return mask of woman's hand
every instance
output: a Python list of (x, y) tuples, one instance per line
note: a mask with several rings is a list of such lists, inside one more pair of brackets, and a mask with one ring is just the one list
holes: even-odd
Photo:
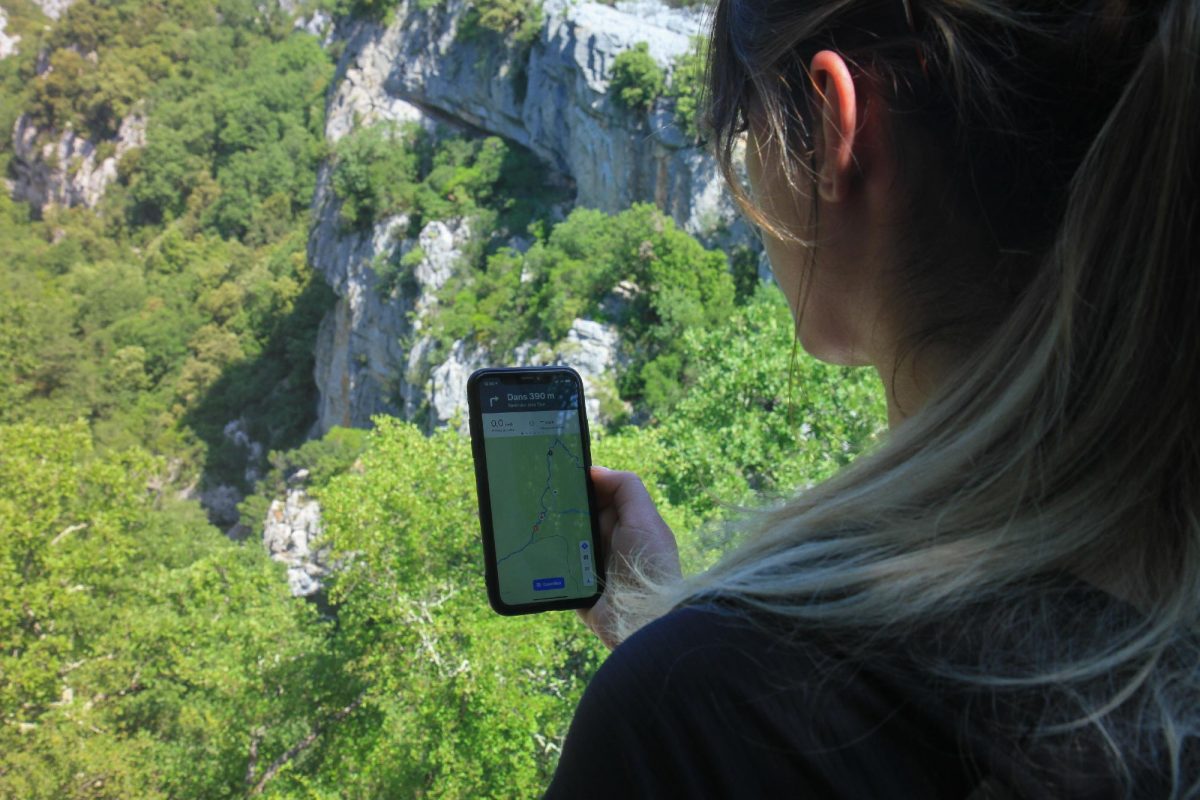
[(606, 559), (606, 575), (609, 587), (593, 607), (579, 610), (579, 615), (610, 650), (619, 643), (615, 637), (615, 619), (610, 600), (611, 584), (631, 580), (630, 564), (635, 561), (656, 580), (667, 581), (681, 577), (680, 561), (674, 535), (662, 518), (639, 477), (631, 472), (621, 472), (593, 466), (590, 473), (598, 506), (601, 546)]

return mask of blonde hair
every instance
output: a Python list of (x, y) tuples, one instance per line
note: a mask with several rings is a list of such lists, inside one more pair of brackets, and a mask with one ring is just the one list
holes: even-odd
[[(924, 326), (911, 332), (913, 343), (950, 338), (971, 343), (953, 377), (887, 441), (834, 478), (763, 514), (754, 534), (710, 570), (677, 583), (621, 592), (622, 636), (675, 606), (717, 597), (808, 630), (856, 630), (881, 638), (952, 621), (990, 601), (1006, 611), (987, 624), (1021, 624), (1045, 613), (1045, 576), (1078, 576), (1131, 602), (1141, 613), (1113, 614), (1024, 643), (1021, 654), (985, 651), (976, 662), (938, 664), (946, 676), (975, 685), (1035, 690), (1099, 682), (1104, 690), (1072, 693), (1074, 707), (1041, 721), (1043, 733), (1087, 728), (1097, 735), (1129, 785), (1134, 763), (1165, 763), (1174, 796), (1200, 796), (1200, 652), (1200, 263), (1200, 2), (1171, 0), (1148, 7), (1109, 1), (1044, 4), (995, 0), (833, 0), (797, 5), (773, 0), (720, 0), (715, 11), (708, 81), (708, 127), (727, 178), (746, 210), (769, 229), (773, 224), (749, 200), (733, 168), (737, 140), (751, 123), (763, 125), (788, 175), (801, 175), (808, 158), (811, 99), (805, 68), (815, 50), (834, 46), (887, 91), (918, 170), (941, 158), (956, 161), (960, 172), (929, 189), (949, 198), (994, 256), (985, 263), (959, 264), (914, 209), (912, 297)], [(1117, 724), (1114, 709), (1139, 696), (1131, 725)], [(950, 267), (969, 280), (945, 280)]]

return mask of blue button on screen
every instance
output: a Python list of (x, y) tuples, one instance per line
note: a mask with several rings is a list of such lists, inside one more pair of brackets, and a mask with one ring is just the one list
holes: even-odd
[(565, 579), (562, 577), (556, 577), (552, 578), (534, 579), (533, 586), (534, 591), (544, 591), (561, 589), (565, 588)]

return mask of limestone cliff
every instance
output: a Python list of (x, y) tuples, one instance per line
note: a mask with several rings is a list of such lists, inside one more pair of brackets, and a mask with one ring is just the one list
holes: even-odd
[[(496, 38), (459, 36), (468, 2), (447, 0), (426, 10), (411, 2), (400, 3), (389, 26), (358, 19), (345, 24), (336, 34), (346, 44), (328, 107), (326, 137), (334, 144), (356, 126), (384, 121), (451, 124), (504, 137), (529, 149), (545, 163), (548, 171), (575, 188), (575, 204), (616, 213), (637, 201), (654, 202), (691, 233), (716, 245), (749, 238), (722, 186), (713, 159), (682, 136), (669, 101), (660, 98), (647, 115), (631, 113), (614, 103), (607, 90), (612, 63), (618, 54), (643, 41), (664, 70), (687, 49), (703, 23), (699, 13), (644, 0), (607, 5), (550, 0), (539, 35), (529, 46), (505, 45)], [(317, 349), (316, 379), (320, 393), (318, 435), (335, 425), (366, 426), (372, 414), (386, 412), (434, 425), (446, 423), (463, 405), (462, 384), (471, 369), (488, 361), (488, 355), (456, 342), (445, 362), (429, 364), (430, 342), (421, 335), (422, 316), (445, 279), (463, 241), (457, 222), (430, 223), (420, 234), (425, 260), (417, 269), (416, 294), (380, 295), (371, 265), (379, 256), (409, 252), (418, 242), (393, 238), (408, 220), (385, 219), (366, 233), (344, 233), (338, 226), (338, 200), (330, 188), (328, 164), (319, 177), (309, 254), (313, 265), (324, 274), (340, 299), (322, 324)], [(519, 351), (528, 362), (567, 359), (581, 368), (592, 390), (615, 362), (617, 334), (590, 320), (577, 320), (566, 343), (528, 343)]]

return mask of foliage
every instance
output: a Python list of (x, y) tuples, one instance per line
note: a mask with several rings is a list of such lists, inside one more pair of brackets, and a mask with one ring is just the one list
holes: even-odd
[(240, 517), (243, 524), (252, 529), (261, 525), (266, 516), (272, 500), (285, 494), (290, 480), (302, 470), (308, 474), (301, 482), (308, 494), (319, 498), (323, 487), (336, 476), (345, 472), (354, 464), (366, 447), (367, 431), (335, 426), (323, 438), (310, 440), (290, 451), (270, 451), (268, 459), (271, 469), (255, 487), (255, 494), (245, 499), (239, 506)]
[(197, 75), (162, 82), (158, 89), (164, 96), (155, 106), (146, 130), (146, 146), (121, 166), (129, 186), (129, 216), (134, 224), (154, 224), (187, 216), (191, 225), (258, 245), (278, 238), (300, 219), (311, 203), (317, 165), (324, 152), (322, 133), (324, 88), (332, 72), (329, 60), (313, 37), (299, 34), (235, 55), (246, 60), (240, 70), (210, 62), (212, 54), (201, 49), (230, 49), (230, 32), (218, 28), (186, 41), (185, 53)]
[(415, 235), (426, 221), (470, 218), (480, 240), (522, 232), (535, 220), (545, 216), (550, 206), (562, 199), (562, 193), (545, 186), (545, 171), (530, 152), (496, 137), (474, 138), (440, 132), (432, 134), (415, 125), (397, 126), (388, 122), (358, 128), (337, 143), (332, 185), (341, 202), (340, 218), (347, 229), (364, 230), (387, 216), (404, 213), (408, 218), (408, 234)]
[(688, 140), (695, 142), (701, 138), (702, 133), (699, 126), (699, 104), (702, 97), (705, 72), (705, 54), (704, 49), (706, 42), (703, 37), (693, 37), (688, 51), (678, 56), (673, 60), (666, 95), (674, 99), (676, 120)]
[(664, 72), (649, 52), (648, 42), (639, 42), (632, 48), (618, 54), (612, 63), (609, 91), (617, 102), (628, 110), (636, 112), (646, 112), (663, 92), (665, 84)]
[(340, 703), (344, 694), (333, 666), (322, 657), (321, 633), (312, 609), (288, 596), (281, 570), (258, 547), (235, 545), (209, 526), (193, 505), (177, 506), (146, 492), (146, 480), (159, 470), (151, 458), (138, 450), (97, 454), (83, 424), (54, 428), (23, 424), (0, 429), (0, 578), (0, 751), (5, 753), (0, 796), (36, 798), (72, 796), (115, 797), (229, 796), (243, 792), (252, 738), (267, 764), (304, 735), (326, 702)]
[(383, 217), (411, 208), (413, 201), (413, 185), (417, 178), (417, 154), (414, 149), (420, 128), (415, 126), (401, 127), (386, 122), (356, 129), (337, 144), (331, 185), (341, 201), (340, 218), (347, 228), (364, 229)]
[(445, 341), (473, 336), (496, 354), (508, 353), (520, 342), (537, 338), (554, 344), (562, 340), (577, 317), (607, 318), (621, 326), (621, 346), (630, 366), (617, 379), (623, 399), (643, 401), (653, 413), (666, 413), (688, 385), (690, 363), (680, 348), (684, 330), (712, 325), (727, 316), (733, 307), (733, 290), (724, 255), (704, 248), (652, 205), (640, 204), (612, 217), (596, 210), (578, 209), (524, 254), (505, 248), (489, 257), (482, 271), (463, 275), (444, 289), (442, 309), (434, 325)]
[(460, 24), (460, 36), (467, 40), (494, 38), (513, 43), (520, 49), (529, 47), (538, 36), (544, 23), (544, 14), (540, 3), (535, 0), (484, 0), (470, 5)]
[(261, 36), (283, 38), (288, 30), (287, 17), (276, 7), (255, 8), (248, 0), (170, 0), (160, 3), (147, 3), (143, 0), (107, 0), (103, 1), (71, 4), (46, 41), (50, 70), (33, 78), (31, 117), (40, 128), (62, 130), (69, 126), (97, 140), (115, 135), (120, 120), (132, 110), (148, 85), (176, 82), (182, 77), (177, 64), (196, 55), (203, 61), (205, 55), (191, 52), (194, 31), (217, 31), (219, 23)]
[(370, 684), (361, 724), (335, 730), (324, 745), (325, 762), (317, 774), (289, 779), (311, 792), (356, 796), (409, 797), (533, 796), (544, 790), (579, 692), (600, 658), (599, 647), (571, 613), (514, 619), (495, 616), (484, 601), (472, 470), (467, 440), (448, 430), (426, 437), (415, 425), (378, 417), (360, 469), (333, 479), (322, 494), (328, 542), (347, 560), (329, 590), (338, 615), (338, 649), (348, 655), (351, 675)]
[(756, 293), (763, 282), (760, 276), (760, 252), (748, 246), (739, 244), (730, 247), (730, 268), (735, 290), (735, 295), (739, 303), (745, 302)]
[(220, 431), (230, 419), (244, 418), (257, 439), (274, 448), (298, 443), (312, 421), (311, 407), (294, 399), (312, 394), (312, 350), (317, 326), (330, 301), (330, 290), (306, 268), (302, 229), (267, 248), (254, 249), (207, 234), (188, 240), (177, 226), (165, 230), (137, 253), (127, 245), (101, 240), (93, 245), (72, 214), (61, 218), (68, 235), (56, 243), (51, 241), (61, 225), (29, 221), (27, 209), (0, 196), (0, 233), (16, 246), (0, 258), (12, 290), (0, 298), (0, 419), (63, 422), (82, 417), (90, 420), (99, 443), (120, 448), (138, 443), (198, 466), (197, 437), (211, 443), (214, 467), (225, 443)]
[[(120, 164), (120, 183), (110, 187), (97, 214), (84, 209), (50, 209), (46, 220), (35, 220), (27, 207), (0, 196), (0, 232), (8, 243), (0, 264), (15, 291), (0, 300), (0, 421), (23, 419), (53, 423), (86, 418), (102, 446), (123, 447), (139, 444), (184, 462), (171, 470), (184, 477), (205, 464), (214, 480), (241, 475), (239, 457), (220, 433), (227, 421), (241, 417), (265, 445), (275, 448), (296, 445), (312, 423), (312, 407), (296, 398), (312, 395), (312, 342), (332, 293), (309, 270), (304, 257), (307, 219), (317, 162), (323, 152), (323, 94), (332, 66), (311, 35), (262, 31), (263, 18), (232, 2), (141, 8), (130, 3), (74, 5), (48, 36), (52, 55), (94, 49), (101, 64), (123, 65), (134, 49), (165, 53), (170, 67), (138, 83), (139, 103), (148, 116), (145, 147), (128, 153)], [(49, 91), (39, 77), (24, 98), (30, 118), (60, 112), (46, 106)]]
[[(740, 309), (722, 325), (711, 329), (693, 328), (684, 334), (683, 354), (698, 367), (694, 386), (656, 430), (670, 445), (672, 457), (659, 474), (667, 495), (675, 504), (688, 504), (699, 514), (724, 504), (747, 503), (754, 495), (781, 496), (831, 476), (873, 441), (886, 424), (886, 414), (876, 375), (868, 370), (832, 367), (798, 351), (793, 362), (794, 323), (778, 288), (763, 286), (748, 305)], [(703, 496), (695, 496), (698, 487), (706, 487)]]

